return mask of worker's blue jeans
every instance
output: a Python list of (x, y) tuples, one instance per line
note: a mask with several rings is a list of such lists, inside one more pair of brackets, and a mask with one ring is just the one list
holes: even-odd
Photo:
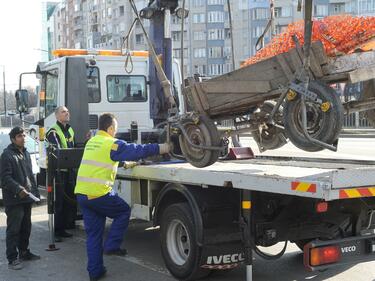
[(80, 205), (82, 211), (85, 229), (87, 236), (87, 249), (88, 263), (87, 267), (90, 277), (97, 277), (104, 271), (103, 262), (103, 239), (106, 217), (112, 218), (113, 221), (106, 240), (104, 244), (104, 251), (110, 251), (119, 249), (128, 226), (131, 210), (128, 204), (114, 192), (112, 190), (111, 192), (101, 197), (89, 200), (86, 195), (77, 194), (77, 199)]

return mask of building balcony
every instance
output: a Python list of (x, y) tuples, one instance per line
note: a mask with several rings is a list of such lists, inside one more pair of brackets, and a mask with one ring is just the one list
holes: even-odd
[(80, 23), (76, 24), (75, 23), (73, 27), (74, 31), (82, 30), (83, 29), (83, 25)]
[(76, 11), (75, 13), (74, 11), (73, 17), (76, 18), (83, 17), (83, 12), (81, 11)]

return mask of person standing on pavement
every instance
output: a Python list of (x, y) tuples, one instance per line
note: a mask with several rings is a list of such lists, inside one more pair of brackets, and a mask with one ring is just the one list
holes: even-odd
[[(76, 200), (74, 193), (75, 179), (75, 171), (71, 169), (62, 169), (58, 172), (56, 172), (55, 207), (55, 242), (61, 242), (63, 238), (67, 238), (72, 236), (72, 234), (67, 232), (66, 229), (75, 229), (75, 219), (77, 211)], [(46, 135), (48, 142), (58, 148), (74, 148), (74, 132), (72, 128), (69, 124), (70, 118), (69, 110), (64, 106), (58, 106), (55, 110), (56, 123), (49, 129)]]
[(8, 268), (16, 270), (22, 269), (22, 261), (29, 260), (35, 260), (40, 259), (40, 256), (31, 253), (29, 249), (29, 240), (31, 232), (31, 210), (34, 200), (30, 198), (30, 192), (39, 199), (40, 196), (35, 178), (33, 174), (31, 160), (29, 152), (25, 149), (25, 141), (26, 135), (24, 129), (20, 127), (14, 127), (9, 134), (11, 142), (1, 155), (0, 166), (1, 185), (3, 197), (3, 201), (7, 218), (6, 239), (6, 254), (8, 261)]
[[(99, 280), (105, 275), (106, 269), (103, 264), (103, 253), (107, 255), (116, 255), (123, 256), (127, 254), (126, 249), (120, 248), (123, 238), (128, 226), (131, 211), (129, 205), (114, 192), (112, 188), (116, 175), (119, 161), (130, 161), (144, 158), (155, 155), (168, 153), (170, 149), (168, 144), (151, 144), (141, 145), (126, 143), (125, 141), (114, 138), (116, 134), (118, 124), (114, 115), (110, 113), (103, 113), (99, 119), (99, 132), (87, 142), (81, 163), (78, 171), (77, 182), (75, 189), (75, 193), (83, 214), (84, 225), (87, 236), (87, 247), (88, 263), (87, 268), (89, 275), (91, 281)], [(103, 245), (103, 236), (105, 225), (106, 217), (113, 219), (107, 238)]]

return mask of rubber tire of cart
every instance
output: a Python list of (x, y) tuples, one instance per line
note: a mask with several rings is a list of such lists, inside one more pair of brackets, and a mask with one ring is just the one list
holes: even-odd
[[(179, 137), (179, 141), (181, 150), (187, 161), (192, 165), (196, 167), (201, 168), (211, 165), (217, 161), (220, 153), (220, 151), (216, 150), (204, 150), (191, 147), (185, 138), (182, 134)], [(214, 146), (219, 147), (221, 144), (221, 140), (217, 128), (212, 120), (206, 116), (201, 115), (198, 125), (191, 120), (184, 120), (182, 124), (187, 132), (189, 133), (189, 127), (193, 129), (199, 130), (200, 134), (204, 141), (201, 145), (210, 146)]]
[[(318, 130), (312, 134), (310, 136), (325, 143), (332, 144), (337, 140), (342, 128), (344, 115), (344, 110), (338, 94), (329, 86), (321, 82), (315, 81), (311, 81), (309, 84), (309, 90), (317, 95), (324, 102), (330, 102), (330, 107), (328, 111), (322, 113), (321, 123)], [(293, 100), (285, 102), (283, 114), (285, 131), (286, 135), (295, 146), (303, 150), (312, 152), (324, 150), (324, 148), (311, 143), (304, 136), (298, 120), (293, 116), (297, 115), (300, 110), (300, 97), (298, 96)]]
[[(277, 149), (281, 147), (287, 143), (286, 137), (282, 129), (279, 128), (272, 125), (268, 125), (269, 129), (262, 131), (262, 142), (259, 130), (251, 132), (253, 138), (257, 143), (262, 153), (267, 150), (272, 150)], [(277, 103), (273, 101), (266, 101), (260, 106), (260, 110), (266, 112), (264, 113), (270, 114)], [(282, 113), (279, 108), (279, 112), (275, 113), (282, 115)], [(266, 131), (270, 132), (272, 134), (266, 135)]]
[[(370, 98), (375, 98), (375, 79), (370, 79), (372, 80), (364, 81), (363, 84), (363, 95), (361, 96), (361, 100), (367, 100)], [(374, 128), (375, 126), (375, 109), (371, 109), (373, 110), (368, 110), (363, 113), (364, 116)]]
[[(179, 280), (184, 280), (184, 281), (200, 279), (210, 274), (212, 270), (201, 268), (199, 265), (202, 249), (197, 245), (194, 222), (191, 210), (188, 203), (177, 203), (167, 207), (163, 212), (161, 220), (161, 252), (167, 268), (173, 276)], [(184, 226), (189, 236), (191, 243), (190, 248), (191, 250), (185, 263), (181, 265), (176, 264), (171, 257), (168, 250), (167, 239), (167, 232), (173, 220), (178, 219)]]

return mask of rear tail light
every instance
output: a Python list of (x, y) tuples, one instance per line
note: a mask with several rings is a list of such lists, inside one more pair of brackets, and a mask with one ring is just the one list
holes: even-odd
[(318, 202), (316, 205), (316, 212), (319, 213), (327, 212), (328, 208), (328, 202)]
[(305, 249), (310, 252), (309, 255), (309, 265), (312, 266), (317, 266), (329, 264), (338, 262), (341, 258), (341, 251), (339, 247), (337, 246), (328, 246), (324, 247), (321, 247), (317, 248)]

